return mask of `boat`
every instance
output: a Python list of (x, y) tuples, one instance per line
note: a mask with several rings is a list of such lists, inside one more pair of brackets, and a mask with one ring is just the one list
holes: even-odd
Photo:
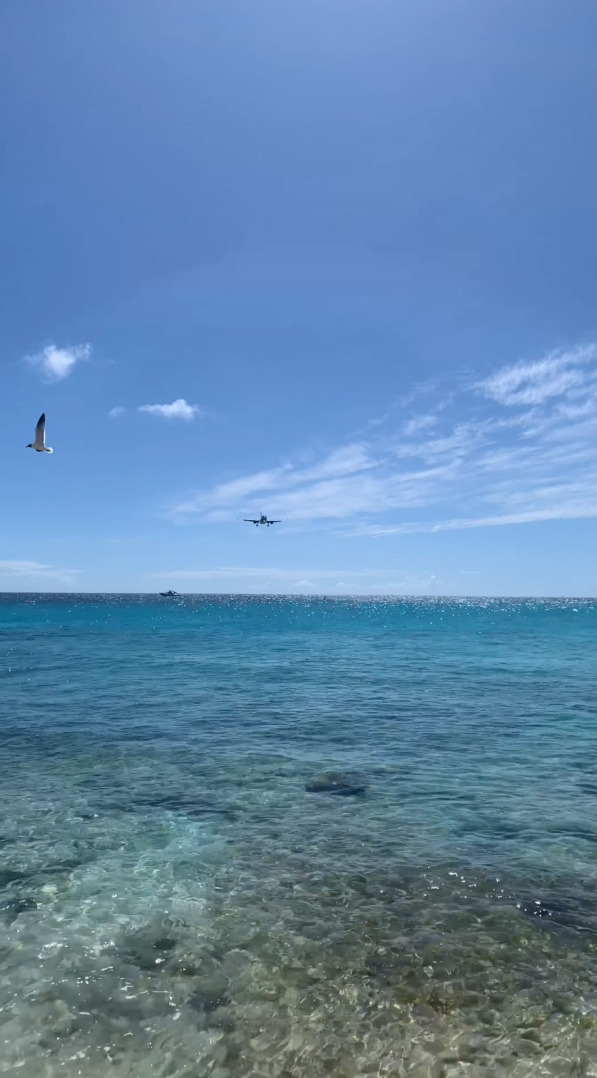
[(161, 592), (158, 594), (162, 597), (173, 597), (177, 596), (178, 592), (171, 590), (165, 592)]

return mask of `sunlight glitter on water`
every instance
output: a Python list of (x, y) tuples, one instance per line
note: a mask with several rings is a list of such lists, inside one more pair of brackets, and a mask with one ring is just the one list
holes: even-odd
[[(183, 601), (173, 610), (153, 601), (0, 602), (3, 696), (0, 868), (0, 1067), (5, 1074), (50, 1075), (268, 1076), (445, 1075), (589, 1075), (597, 1072), (596, 863), (594, 756), (597, 606), (584, 604), (580, 622), (569, 606), (520, 605)], [(329, 770), (358, 773), (368, 789), (354, 796), (306, 792), (311, 778)], [(31, 646), (43, 635), (43, 655)]]

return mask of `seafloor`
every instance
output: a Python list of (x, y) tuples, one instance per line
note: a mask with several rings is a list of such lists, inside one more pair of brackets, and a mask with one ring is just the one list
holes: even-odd
[[(5, 599), (0, 600), (0, 810), (0, 1072), (24, 1078), (139, 1078), (149, 1075), (172, 1078), (351, 1078), (371, 1076), (597, 1076), (596, 604), (351, 604), (185, 600), (170, 606), (141, 600)], [(330, 768), (350, 773), (366, 790), (308, 793), (306, 783)]]

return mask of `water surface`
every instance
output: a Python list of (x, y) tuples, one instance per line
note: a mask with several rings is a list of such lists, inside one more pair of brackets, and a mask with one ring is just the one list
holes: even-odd
[[(358, 1075), (466, 1076), (597, 1075), (597, 603), (589, 601), (436, 601), (8, 595), (0, 598), (0, 1071), (14, 1076), (213, 1078), (351, 1078)], [(304, 785), (326, 770), (350, 772), (368, 787), (359, 797), (307, 793)]]

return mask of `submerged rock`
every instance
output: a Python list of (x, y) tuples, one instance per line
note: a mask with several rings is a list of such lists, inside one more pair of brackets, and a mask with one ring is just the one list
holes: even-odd
[(356, 796), (364, 794), (368, 786), (363, 777), (353, 773), (330, 771), (316, 776), (305, 784), (305, 790), (310, 793), (325, 793), (340, 796)]
[(14, 869), (8, 867), (0, 870), (0, 889), (3, 889), (11, 885), (26, 882), (32, 874), (16, 868)]
[(173, 950), (176, 946), (178, 940), (168, 937), (161, 937), (155, 941), (153, 945), (154, 950), (163, 952)]
[(521, 900), (516, 903), (517, 908), (521, 913), (538, 920), (546, 926), (550, 924), (557, 927), (571, 929), (580, 933), (593, 935), (597, 933), (597, 911), (594, 906), (578, 900), (565, 901), (549, 898), (547, 899)]
[(21, 913), (38, 909), (38, 904), (36, 900), (27, 896), (20, 896), (6, 900), (0, 904), (0, 912), (5, 918), (9, 924), (13, 923)]
[(517, 907), (520, 911), (528, 916), (539, 918), (551, 918), (555, 915), (563, 916), (567, 913), (566, 908), (559, 903), (549, 904), (538, 899), (536, 900), (517, 902)]
[(149, 924), (132, 933), (124, 935), (119, 943), (105, 952), (118, 954), (121, 959), (145, 971), (162, 969), (171, 957), (172, 953), (176, 948), (178, 941), (175, 937), (167, 935), (164, 931), (164, 925), (154, 924)]
[(193, 992), (188, 1001), (189, 1005), (195, 1010), (208, 1014), (216, 1011), (230, 1004), (228, 979), (221, 973), (214, 971), (209, 975), (202, 977), (195, 983)]

